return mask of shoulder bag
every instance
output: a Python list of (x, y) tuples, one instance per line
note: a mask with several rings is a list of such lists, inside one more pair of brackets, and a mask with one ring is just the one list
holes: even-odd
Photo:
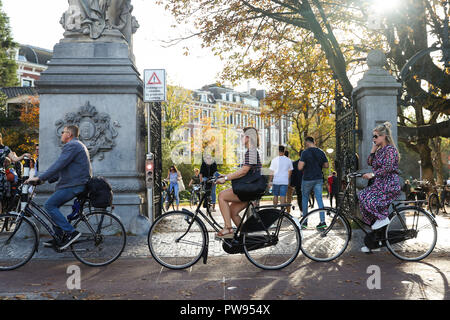
[(238, 197), (242, 201), (250, 201), (255, 200), (261, 197), (265, 192), (267, 185), (267, 179), (263, 176), (259, 170), (250, 169), (248, 173), (244, 176), (240, 178), (232, 180), (232, 190)]

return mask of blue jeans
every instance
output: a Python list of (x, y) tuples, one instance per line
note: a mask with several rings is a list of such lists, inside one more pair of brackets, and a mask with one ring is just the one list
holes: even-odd
[[(216, 202), (216, 184), (212, 184), (211, 189), (211, 204), (215, 204)], [(220, 174), (215, 172), (214, 177), (216, 177), (220, 176)], [(203, 181), (207, 181), (209, 179), (205, 177), (204, 176)]]
[[(75, 229), (67, 220), (64, 215), (60, 212), (59, 208), (67, 202), (71, 200), (81, 193), (85, 190), (85, 186), (84, 185), (78, 186), (60, 189), (55, 191), (55, 193), (45, 202), (44, 207), (51, 217), (54, 223), (62, 230), (67, 233), (72, 233)], [(56, 228), (54, 228), (56, 234), (61, 236), (61, 232)]]
[(176, 183), (170, 183), (169, 189), (169, 193), (171, 193), (173, 189), (174, 190), (174, 194), (176, 199), (176, 203), (178, 206), (180, 201), (179, 198), (179, 187), (178, 182)]
[(283, 185), (273, 184), (272, 188), (272, 192), (274, 196), (278, 196), (285, 197), (287, 193), (288, 189), (288, 185)]
[[(318, 204), (319, 208), (323, 208), (324, 207), (322, 198), (323, 180), (321, 179), (319, 180), (315, 180), (307, 181), (303, 180), (301, 188), (302, 192), (302, 206), (303, 216), (305, 216), (308, 212), (308, 201), (311, 191), (314, 191), (314, 194)], [(320, 218), (321, 222), (325, 222), (325, 216), (324, 211), (320, 212)]]

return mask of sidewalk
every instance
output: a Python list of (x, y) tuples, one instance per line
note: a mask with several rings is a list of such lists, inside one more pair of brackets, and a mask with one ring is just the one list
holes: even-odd
[[(141, 236), (127, 236), (127, 244), (125, 249), (120, 258), (151, 258), (147, 242), (147, 235)], [(440, 214), (436, 218), (438, 234), (436, 246), (433, 253), (445, 253), (450, 252), (450, 214), (444, 215)], [(230, 256), (222, 248), (222, 242), (214, 239), (215, 232), (208, 224), (207, 226), (209, 233), (209, 246), (208, 257), (215, 257)], [(42, 242), (48, 239), (41, 239), (41, 243), (39, 247), (39, 251), (34, 255), (33, 259), (50, 259), (73, 258), (72, 253), (68, 252), (60, 254), (51, 249), (43, 247)], [(361, 247), (364, 246), (364, 238), (365, 234), (360, 230), (354, 229), (352, 232), (352, 238), (345, 252), (359, 252)], [(214, 217), (220, 223), (222, 219), (217, 205)], [(296, 205), (294, 212), (293, 210), (291, 213), (294, 217), (300, 217), (300, 212)], [(329, 206), (329, 200), (324, 197), (324, 205)], [(260, 205), (271, 204), (271, 202), (265, 202)], [(387, 248), (382, 248), (381, 251), (387, 251)], [(185, 206), (184, 208), (190, 210), (189, 206)], [(180, 210), (183, 208), (181, 205)]]

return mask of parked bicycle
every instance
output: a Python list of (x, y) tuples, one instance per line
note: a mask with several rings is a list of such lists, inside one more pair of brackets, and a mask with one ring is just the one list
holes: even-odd
[[(395, 201), (392, 206), (393, 210), (390, 215), (390, 224), (374, 232), (365, 229), (371, 228), (359, 218), (344, 210), (347, 201), (351, 201), (349, 191), (352, 186), (354, 178), (363, 176), (358, 173), (347, 174), (347, 184), (341, 204), (337, 209), (328, 207), (311, 211), (301, 219), (300, 223), (304, 229), (302, 229), (302, 237), (301, 250), (307, 257), (315, 261), (330, 261), (339, 257), (346, 249), (351, 238), (352, 232), (349, 221), (353, 221), (366, 235), (368, 242), (376, 244), (376, 247), (386, 246), (393, 255), (401, 260), (412, 261), (418, 261), (427, 257), (434, 249), (437, 239), (437, 224), (432, 215), (420, 207), (407, 205), (410, 201)], [(324, 220), (327, 226), (321, 230), (314, 227)]]
[[(267, 270), (275, 270), (285, 267), (295, 260), (300, 250), (301, 238), (297, 220), (284, 210), (289, 205), (255, 207), (253, 201), (249, 203), (243, 215), (241, 223), (235, 231), (233, 239), (221, 239), (223, 249), (229, 254), (244, 253), (250, 262), (260, 268)], [(148, 244), (151, 254), (156, 261), (163, 266), (172, 269), (184, 269), (193, 265), (203, 258), (203, 263), (207, 263), (209, 240), (209, 235), (204, 221), (217, 232), (221, 231), (201, 208), (208, 196), (208, 192), (204, 192), (195, 212), (184, 209), (180, 211), (172, 211), (161, 216), (153, 223), (148, 235)], [(207, 184), (214, 183), (217, 178), (207, 179)]]
[[(92, 208), (87, 193), (83, 193), (76, 198), (80, 206), (67, 218), (81, 234), (81, 237), (65, 250), (60, 250), (55, 244), (52, 249), (58, 252), (71, 252), (81, 262), (90, 266), (104, 266), (113, 262), (120, 256), (126, 246), (126, 231), (120, 220), (110, 211), (106, 209)], [(38, 250), (39, 242), (39, 233), (37, 225), (28, 217), (32, 217), (46, 229), (53, 239), (58, 239), (52, 227), (56, 226), (47, 212), (33, 201), (36, 191), (36, 186), (29, 186), (30, 192), (27, 203), (20, 212), (12, 212), (0, 216), (0, 271), (12, 270), (20, 267), (27, 263)]]
[(433, 192), (429, 195), (428, 200), (428, 207), (430, 212), (434, 215), (438, 215), (440, 210), (444, 211), (442, 212), (447, 214), (446, 209), (446, 205), (450, 204), (450, 187), (449, 187), (445, 185), (438, 185), (433, 187)]

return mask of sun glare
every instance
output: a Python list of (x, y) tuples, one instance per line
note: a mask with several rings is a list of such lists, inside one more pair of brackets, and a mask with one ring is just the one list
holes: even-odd
[(373, 10), (377, 12), (378, 13), (382, 13), (387, 12), (397, 7), (399, 4), (401, 0), (373, 0), (373, 2), (372, 6)]

